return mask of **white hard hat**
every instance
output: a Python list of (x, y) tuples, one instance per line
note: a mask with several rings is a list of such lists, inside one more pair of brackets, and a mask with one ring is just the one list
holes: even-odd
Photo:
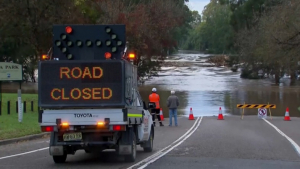
[(171, 91), (171, 94), (175, 94), (175, 91)]
[(156, 88), (152, 88), (152, 92), (156, 92)]

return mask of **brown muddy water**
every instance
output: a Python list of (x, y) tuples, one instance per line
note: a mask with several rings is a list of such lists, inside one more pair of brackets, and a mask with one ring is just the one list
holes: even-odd
[[(180, 51), (179, 53), (168, 57), (158, 76), (151, 79), (139, 87), (141, 95), (144, 100), (148, 101), (148, 96), (151, 92), (152, 87), (156, 87), (161, 98), (161, 103), (163, 110), (164, 116), (168, 118), (168, 110), (166, 106), (166, 102), (171, 90), (175, 90), (180, 100), (179, 114), (188, 115), (192, 107), (194, 116), (217, 116), (219, 112), (219, 107), (221, 107), (224, 115), (241, 115), (242, 109), (237, 109), (237, 104), (265, 104), (276, 104), (276, 109), (271, 109), (272, 116), (284, 116), (286, 108), (289, 107), (290, 112), (290, 116), (295, 116), (300, 117), (300, 113), (298, 109), (300, 105), (300, 86), (289, 86), (289, 79), (285, 78), (281, 79), (282, 83), (277, 86), (273, 84), (273, 79), (251, 80), (240, 78), (240, 72), (232, 72), (229, 68), (223, 67), (213, 67), (205, 62), (207, 55), (189, 51)], [(37, 84), (31, 83), (24, 83), (22, 86), (22, 93), (37, 93), (38, 89)], [(2, 85), (2, 92), (6, 92), (15, 93), (20, 85), (10, 83)], [(245, 115), (257, 115), (258, 109), (245, 109)]]

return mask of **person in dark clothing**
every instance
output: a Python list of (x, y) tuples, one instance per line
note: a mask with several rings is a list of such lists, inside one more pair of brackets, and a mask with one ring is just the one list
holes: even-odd
[(171, 95), (168, 97), (167, 102), (167, 106), (169, 109), (169, 126), (172, 126), (172, 119), (173, 115), (174, 117), (175, 126), (178, 126), (177, 119), (177, 109), (179, 105), (179, 100), (177, 96), (175, 95), (175, 91), (171, 91)]

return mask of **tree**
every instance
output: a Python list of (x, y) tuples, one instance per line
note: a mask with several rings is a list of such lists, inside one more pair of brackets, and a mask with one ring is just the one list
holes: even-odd
[(200, 24), (202, 20), (201, 16), (198, 11), (191, 11), (192, 19), (192, 23), (191, 21), (192, 28), (194, 28)]
[[(279, 84), (279, 78), (281, 73), (285, 72), (290, 74), (292, 78), (292, 83), (295, 79), (295, 72), (298, 67), (297, 63), (300, 59), (298, 55), (299, 51), (300, 39), (300, 21), (297, 16), (300, 14), (299, 10), (300, 2), (296, 0), (290, 0), (274, 6), (267, 12), (262, 15), (257, 25), (250, 30), (245, 30), (240, 32), (238, 41), (240, 46), (241, 51), (241, 55), (245, 63), (252, 65), (259, 68), (263, 67), (267, 67), (275, 76), (275, 82)], [(257, 63), (263, 63), (259, 65)]]
[[(41, 1), (25, 0), (21, 1), (17, 0), (1, 0), (0, 14), (0, 18), (2, 25), (0, 26), (1, 32), (1, 40), (0, 42), (2, 50), (1, 54), (5, 61), (11, 61), (22, 64), (26, 68), (24, 73), (29, 75), (33, 81), (35, 80), (34, 76), (34, 72), (37, 67), (37, 63), (40, 56), (48, 51), (51, 46), (52, 41), (52, 25), (55, 23), (76, 23), (80, 17), (73, 17), (80, 14), (73, 4), (73, 0), (62, 1), (58, 0), (48, 1)], [(8, 44), (10, 47), (6, 48)]]
[(231, 12), (228, 6), (222, 5), (216, 0), (212, 0), (205, 8), (202, 13), (202, 22), (198, 25), (195, 28), (191, 33), (188, 41), (186, 47), (188, 49), (195, 49), (203, 51), (209, 50), (206, 52), (213, 53), (226, 53), (231, 51), (233, 32), (231, 25), (229, 23)]
[[(2, 55), (2, 60), (11, 60), (23, 64), (29, 69), (25, 70), (32, 76), (40, 56), (48, 51), (52, 43), (52, 24), (126, 24), (126, 34), (127, 38), (130, 42), (130, 47), (137, 52), (137, 64), (139, 65), (138, 72), (141, 78), (155, 75), (160, 66), (160, 64), (166, 54), (166, 50), (179, 48), (177, 42), (184, 37), (184, 30), (191, 17), (190, 11), (185, 4), (186, 0), (130, 0), (126, 1), (120, 0), (57, 0), (47, 1), (25, 0), (4, 0), (0, 2), (0, 20), (2, 24), (0, 27), (0, 55)], [(153, 55), (162, 60), (159, 62), (153, 61)], [(182, 36), (179, 36), (181, 32)]]

